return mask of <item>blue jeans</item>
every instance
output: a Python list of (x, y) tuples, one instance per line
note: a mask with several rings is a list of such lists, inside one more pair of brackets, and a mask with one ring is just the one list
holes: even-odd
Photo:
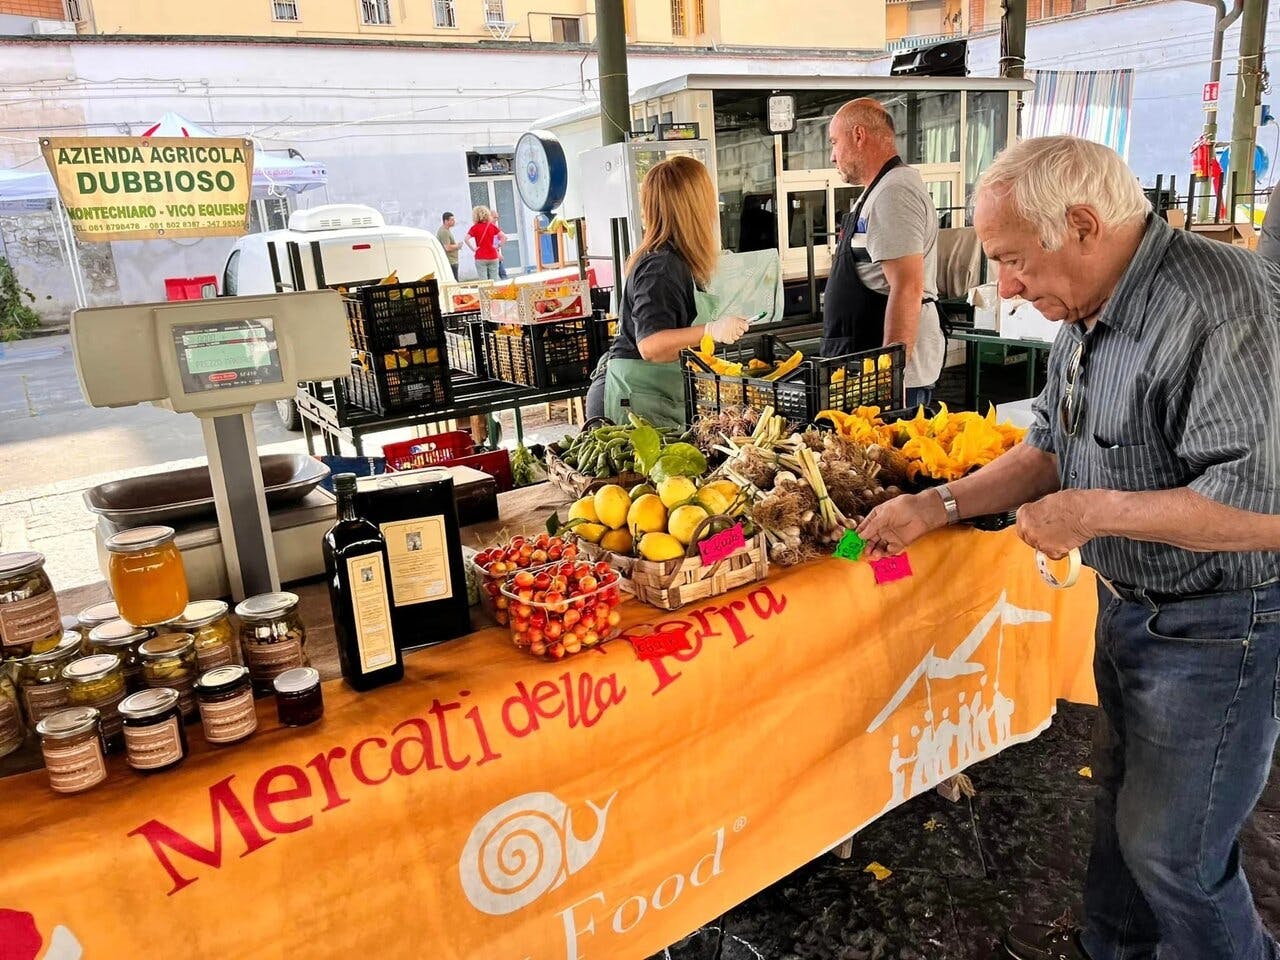
[(475, 262), (479, 280), (499, 280), (499, 270), (500, 260), (496, 259), (490, 260), (477, 259)]
[(1082, 943), (1093, 960), (1151, 960), (1156, 957), (1188, 960), (1273, 960), (1277, 947), (1261, 923), (1241, 867), (1237, 836), (1266, 782), (1280, 726), (1277, 716), (1280, 675), (1280, 583), (1252, 589), (1162, 602), (1146, 598), (1119, 600), (1100, 583), (1094, 670), (1101, 710), (1095, 732), (1094, 780), (1098, 787), (1094, 839), (1085, 888), (1086, 923)]
[(926, 387), (906, 387), (906, 408), (914, 412), (919, 406), (926, 406), (931, 402), (935, 387), (935, 385), (931, 385)]

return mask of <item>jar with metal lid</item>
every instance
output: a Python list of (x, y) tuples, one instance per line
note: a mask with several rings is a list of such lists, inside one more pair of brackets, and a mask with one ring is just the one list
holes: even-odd
[(144, 686), (151, 688), (173, 688), (179, 695), (179, 707), (184, 718), (191, 719), (198, 715), (194, 689), (198, 671), (194, 639), (190, 633), (167, 633), (155, 637), (139, 645), (139, 656), (142, 666)]
[(0, 757), (4, 757), (18, 749), (24, 741), (26, 732), (23, 721), (22, 714), (15, 685), (7, 672), (0, 670)]
[(118, 706), (127, 694), (121, 659), (113, 654), (95, 654), (74, 660), (63, 669), (62, 675), (68, 684), (68, 698), (71, 706), (91, 706), (99, 709), (102, 734), (108, 751), (118, 750), (123, 746), (122, 727)]
[(122, 718), (127, 762), (133, 769), (148, 773), (158, 772), (176, 767), (188, 754), (188, 745), (180, 710), (178, 691), (167, 687), (159, 687), (130, 694), (119, 704), (119, 711)]
[(304, 726), (322, 719), (324, 711), (322, 688), (318, 671), (310, 667), (291, 669), (276, 677), (273, 684), (276, 695), (279, 722), (284, 726)]
[(249, 669), (236, 664), (214, 668), (200, 675), (195, 688), (204, 735), (207, 742), (217, 745), (223, 745), (240, 742), (254, 733), (257, 728), (257, 717)]
[(167, 526), (147, 526), (122, 531), (107, 539), (105, 546), (109, 554), (108, 569), (112, 591), (122, 618), (132, 624), (143, 626), (159, 626), (182, 614), (189, 600), (188, 587), (182, 557), (174, 541), (175, 531)]
[(144, 627), (137, 627), (122, 619), (115, 619), (98, 625), (90, 633), (83, 644), (87, 654), (111, 653), (120, 657), (128, 691), (133, 692), (144, 687), (141, 664), (138, 654), (138, 649), (142, 643), (156, 635), (154, 631)]
[(228, 614), (228, 604), (219, 600), (203, 600), (189, 603), (182, 614), (168, 625), (177, 631), (189, 633), (194, 637), (198, 666), (201, 673), (219, 667), (239, 663), (238, 643)]
[(56, 595), (49, 579), (43, 568), (45, 557), (36, 551), (0, 554), (0, 659), (26, 656), (51, 649), (60, 643), (63, 631)]
[(298, 611), (299, 598), (294, 593), (279, 592), (249, 597), (236, 606), (235, 613), (241, 622), (240, 640), (244, 663), (249, 669), (256, 693), (266, 695), (272, 693), (272, 680), (285, 671), (309, 665), (305, 650), (305, 630)]
[(67, 681), (62, 678), (62, 670), (73, 660), (81, 656), (81, 638), (78, 632), (68, 631), (63, 634), (61, 642), (54, 649), (16, 660), (11, 663), (11, 671), (21, 705), (29, 725), (35, 726), (45, 717), (66, 708), (69, 704)]
[(36, 731), (40, 738), (42, 751), (51, 789), (58, 793), (71, 794), (83, 792), (103, 782), (108, 774), (100, 726), (100, 712), (92, 707), (73, 707), (50, 714), (37, 724)]
[(86, 644), (93, 629), (102, 624), (111, 621), (121, 619), (118, 607), (114, 601), (105, 601), (85, 608), (77, 614), (78, 627)]

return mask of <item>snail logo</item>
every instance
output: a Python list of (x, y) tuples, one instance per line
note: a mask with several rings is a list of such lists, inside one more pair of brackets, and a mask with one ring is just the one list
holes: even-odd
[(574, 832), (572, 811), (558, 798), (549, 792), (533, 792), (514, 798), (493, 809), (476, 824), (465, 846), (459, 865), (462, 888), (474, 908), (497, 917), (521, 909), (564, 883), (569, 876), (578, 872), (593, 858), (602, 844), (609, 807), (617, 796), (616, 791), (602, 807), (587, 803), (597, 819), (594, 834), (584, 841)]
[(83, 950), (77, 939), (66, 927), (59, 925), (54, 928), (46, 952), (40, 953), (45, 941), (37, 926), (33, 914), (9, 909), (0, 909), (0, 960), (82, 960)]

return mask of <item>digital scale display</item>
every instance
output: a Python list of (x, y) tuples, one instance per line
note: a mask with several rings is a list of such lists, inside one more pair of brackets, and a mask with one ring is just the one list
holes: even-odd
[(172, 334), (184, 393), (192, 394), (221, 389), (279, 383), (284, 381), (273, 319), (267, 318), (257, 319), (173, 325)]

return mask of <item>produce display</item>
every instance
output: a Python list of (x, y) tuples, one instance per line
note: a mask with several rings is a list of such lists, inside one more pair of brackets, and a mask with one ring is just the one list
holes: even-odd
[(507, 613), (508, 604), (501, 594), (502, 583), (520, 570), (536, 570), (557, 562), (577, 560), (580, 548), (573, 540), (544, 533), (534, 538), (514, 537), (504, 545), (492, 547), (477, 554), (471, 562), (480, 582), (480, 597), (483, 608), (501, 625), (507, 625), (509, 617)]
[(659, 479), (675, 475), (693, 477), (703, 475), (708, 467), (705, 455), (676, 431), (658, 429), (633, 413), (627, 426), (609, 424), (582, 431), (577, 437), (565, 437), (555, 452), (562, 461), (586, 476), (598, 478), (613, 477), (625, 473), (637, 473)]
[(1006, 422), (997, 422), (994, 406), (984, 416), (974, 412), (951, 413), (943, 403), (940, 412), (929, 418), (921, 407), (913, 419), (885, 424), (877, 407), (862, 407), (849, 414), (825, 410), (818, 418), (830, 421), (841, 436), (856, 442), (880, 448), (877, 457), (893, 475), (908, 482), (953, 481), (992, 461), (1023, 440), (1026, 431)]
[[(715, 356), (715, 343), (710, 334), (706, 333), (702, 337), (696, 355), (712, 370), (718, 374), (726, 376), (755, 378), (771, 381), (778, 380), (797, 369), (805, 359), (804, 354), (797, 350), (784, 360), (775, 364), (758, 358), (751, 359), (748, 363), (732, 362)], [(691, 360), (687, 364), (692, 368), (696, 368)]]
[(502, 585), (500, 600), (507, 601), (506, 619), (515, 646), (535, 656), (556, 660), (593, 648), (616, 635), (621, 629), (619, 574), (606, 563), (564, 561), (537, 571), (521, 570)]

